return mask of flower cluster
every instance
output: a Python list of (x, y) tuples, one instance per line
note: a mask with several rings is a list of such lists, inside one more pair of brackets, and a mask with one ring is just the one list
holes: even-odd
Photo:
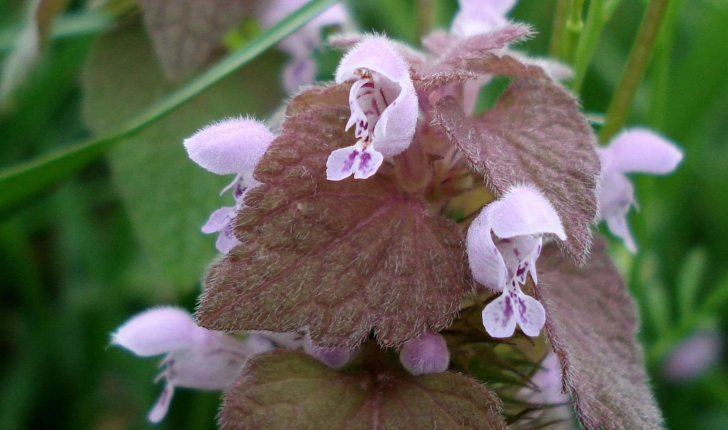
[[(236, 176), (230, 185), (235, 205), (214, 211), (201, 231), (220, 234), (215, 247), (224, 255), (209, 269), (198, 314), (199, 328), (184, 311), (168, 308), (153, 310), (131, 319), (114, 334), (113, 342), (141, 356), (167, 353), (162, 376), (168, 384), (149, 418), (156, 423), (165, 415), (174, 388), (223, 389), (229, 386), (248, 358), (277, 348), (301, 350), (332, 369), (341, 369), (357, 357), (361, 344), (372, 338), (385, 347), (395, 346), (402, 367), (415, 376), (446, 372), (454, 362), (445, 330), (466, 306), (481, 305), (483, 343), (520, 334), (537, 338), (550, 318), (547, 334), (554, 347), (563, 348), (559, 302), (541, 299), (562, 280), (617, 283), (612, 267), (590, 259), (591, 225), (603, 219), (632, 253), (637, 249), (626, 225), (626, 214), (634, 202), (634, 189), (625, 174), (635, 172), (665, 174), (675, 170), (683, 155), (675, 145), (648, 130), (634, 129), (619, 135), (608, 147), (599, 147), (574, 98), (557, 81), (570, 73), (556, 62), (530, 59), (509, 46), (530, 35), (530, 27), (509, 22), (505, 16), (515, 1), (463, 1), (449, 32), (434, 33), (423, 41), (428, 51), (419, 51), (379, 35), (347, 35), (331, 40), (334, 45), (348, 50), (335, 73), (335, 85), (305, 89), (292, 100), (279, 134), (255, 119), (229, 119), (207, 126), (183, 142), (191, 160), (215, 174)], [(310, 33), (327, 23), (341, 22), (343, 15), (337, 8), (282, 44), (295, 58), (287, 71), (286, 86), (292, 89), (313, 79)], [(481, 114), (473, 111), (481, 88), (497, 75), (512, 76), (511, 86), (493, 108)], [(544, 282), (543, 265), (546, 253), (551, 282)], [(579, 270), (585, 264), (599, 275), (591, 278)], [(223, 332), (248, 332), (242, 341)], [(285, 11), (269, 7), (271, 17)], [(548, 367), (559, 368), (552, 354)], [(564, 381), (579, 380), (565, 372)]]

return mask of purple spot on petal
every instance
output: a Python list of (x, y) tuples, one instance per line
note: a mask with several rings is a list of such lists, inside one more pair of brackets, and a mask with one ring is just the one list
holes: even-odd
[(502, 326), (505, 327), (508, 321), (511, 317), (513, 314), (513, 309), (511, 301), (511, 297), (509, 293), (508, 295), (505, 299), (505, 306), (503, 311), (503, 315), (504, 317)]
[(369, 165), (369, 161), (370, 162), (372, 157), (369, 153), (365, 152), (364, 151), (361, 155), (360, 160), (359, 170), (364, 173), (370, 172), (371, 168)]
[(344, 163), (344, 165), (342, 169), (342, 172), (347, 172), (351, 171), (353, 165), (356, 159), (359, 154), (359, 152), (355, 150), (352, 151), (352, 152)]

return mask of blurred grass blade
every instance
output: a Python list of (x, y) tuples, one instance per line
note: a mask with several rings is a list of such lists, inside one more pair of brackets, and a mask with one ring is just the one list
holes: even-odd
[(105, 151), (119, 139), (133, 135), (188, 101), (251, 60), (315, 17), (336, 1), (334, 0), (313, 0), (263, 33), (240, 50), (231, 54), (162, 100), (146, 109), (114, 132), (109, 134), (82, 141), (51, 154), (0, 171), (0, 216), (6, 214), (22, 203), (43, 192), (53, 185), (82, 168)]
[(688, 255), (680, 271), (677, 286), (677, 295), (679, 315), (681, 319), (688, 319), (692, 317), (697, 308), (696, 300), (699, 287), (703, 278), (707, 263), (707, 253), (703, 248), (692, 249)]

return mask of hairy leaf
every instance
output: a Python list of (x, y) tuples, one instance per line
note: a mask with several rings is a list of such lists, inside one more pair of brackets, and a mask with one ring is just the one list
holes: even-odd
[(143, 12), (145, 25), (154, 43), (155, 51), (166, 73), (173, 78), (182, 77), (198, 69), (207, 61), (215, 48), (219, 46), (222, 36), (240, 21), (251, 2), (244, 0), (140, 0)]
[(513, 24), (501, 29), (460, 39), (445, 32), (434, 32), (423, 40), (423, 45), (438, 56), (437, 68), (442, 68), (442, 65), (458, 67), (464, 62), (481, 58), (491, 51), (500, 49), (528, 38), (532, 33), (531, 27), (524, 24)]
[(445, 97), (436, 104), (436, 119), (451, 139), (464, 154), (474, 169), (485, 177), (486, 183), (498, 197), (514, 185), (528, 183), (535, 185), (543, 192), (559, 214), (567, 235), (564, 248), (581, 264), (587, 259), (591, 238), (590, 225), (594, 219), (597, 208), (595, 190), (600, 167), (598, 156), (594, 148), (595, 138), (586, 120), (580, 112), (576, 101), (566, 90), (547, 80), (520, 77), (514, 79), (510, 87), (500, 98), (492, 109), (473, 119), (467, 117), (453, 97)]
[(565, 390), (573, 396), (580, 421), (586, 429), (662, 429), (662, 417), (650, 389), (644, 367), (642, 350), (635, 338), (638, 324), (635, 306), (619, 274), (607, 254), (603, 239), (595, 240), (591, 257), (584, 267), (576, 267), (573, 262), (563, 257), (556, 247), (547, 246), (539, 260), (540, 275), (536, 295), (546, 309), (546, 333), (562, 364)]
[(447, 326), (457, 311), (462, 295), (471, 289), (464, 279), (466, 275), (461, 231), (453, 221), (429, 215), (418, 196), (400, 191), (385, 175), (362, 180), (326, 181), (326, 160), (333, 150), (354, 144), (355, 138), (343, 129), (349, 116), (347, 84), (326, 89), (307, 90), (292, 101), (280, 136), (274, 141), (256, 169), (256, 178), (266, 184), (249, 192), (245, 202), (248, 206), (237, 215), (235, 233), (242, 243), (211, 268), (205, 280), (206, 290), (198, 311), (198, 322), (206, 328), (229, 331), (251, 330), (294, 331), (307, 325), (315, 342), (328, 345), (355, 346), (373, 330), (382, 345), (397, 345), (428, 330), (438, 331)]
[[(189, 159), (182, 145), (182, 140), (212, 121), (270, 107), (257, 104), (253, 100), (275, 101), (276, 76), (260, 73), (258, 67), (271, 67), (270, 63), (255, 63), (224, 79), (208, 90), (141, 132), (120, 142), (109, 155), (114, 183), (121, 195), (139, 241), (172, 284), (184, 287), (193, 287), (215, 254), (214, 237), (201, 234), (200, 228), (215, 208), (234, 204), (231, 195), (220, 196), (219, 192), (233, 177), (221, 177), (204, 170)], [(87, 124), (98, 134), (108, 132), (175, 89), (166, 82), (140, 26), (133, 26), (102, 37), (92, 51), (84, 73), (84, 113)]]
[(501, 402), (493, 393), (471, 378), (450, 372), (421, 376), (411, 376), (394, 362), (378, 357), (363, 365), (356, 374), (344, 374), (329, 368), (302, 353), (280, 351), (253, 357), (248, 361), (241, 374), (226, 394), (224, 407), (219, 418), (222, 430), (247, 429), (352, 429), (423, 429), (506, 429), (506, 424), (500, 414)]

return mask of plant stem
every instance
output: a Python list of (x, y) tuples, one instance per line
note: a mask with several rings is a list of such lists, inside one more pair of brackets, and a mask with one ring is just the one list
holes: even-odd
[(572, 63), (576, 46), (582, 34), (584, 24), (582, 17), (584, 0), (571, 0), (570, 2), (568, 14), (564, 29), (565, 33), (562, 41), (561, 42), (561, 58), (568, 63)]
[(549, 56), (560, 58), (561, 46), (566, 19), (568, 12), (568, 5), (570, 0), (557, 0), (555, 11), (550, 43)]
[(648, 6), (638, 34), (629, 56), (627, 63), (616, 92), (609, 106), (605, 119), (605, 124), (600, 133), (600, 142), (607, 142), (618, 130), (622, 128), (628, 117), (632, 101), (638, 86), (643, 77), (651, 56), (668, 5), (670, 0), (651, 0)]
[(582, 35), (579, 39), (573, 63), (574, 77), (571, 83), (571, 88), (575, 93), (579, 93), (588, 67), (599, 40), (602, 31), (607, 20), (604, 10), (604, 0), (592, 0), (590, 3), (586, 23)]

